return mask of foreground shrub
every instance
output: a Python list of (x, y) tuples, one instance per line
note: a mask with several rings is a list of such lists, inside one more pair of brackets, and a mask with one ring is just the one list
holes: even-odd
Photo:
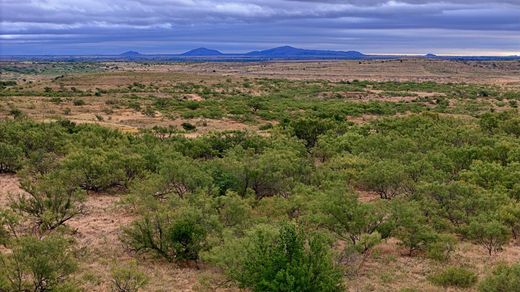
[(482, 280), (479, 286), (479, 291), (484, 292), (516, 292), (520, 291), (520, 264), (518, 263), (511, 266), (501, 265), (496, 268), (491, 274)]
[(113, 290), (120, 292), (136, 292), (147, 284), (149, 279), (144, 273), (139, 270), (135, 261), (126, 264), (125, 266), (115, 267), (112, 270), (112, 274)]
[(6, 246), (9, 241), (11, 236), (16, 235), (16, 228), (18, 224), (20, 219), (18, 215), (11, 210), (7, 209), (0, 209), (0, 245)]
[(333, 262), (328, 245), (322, 237), (315, 235), (307, 239), (302, 231), (297, 229), (294, 225), (286, 224), (279, 231), (267, 227), (257, 228), (243, 240), (231, 242), (224, 246), (217, 247), (208, 258), (224, 268), (229, 277), (238, 282), (241, 287), (249, 288), (253, 291), (342, 291), (341, 272)]
[(0, 142), (0, 173), (7, 172), (15, 172), (21, 167), (21, 163), (23, 158), (23, 152), (21, 148), (16, 146)]
[(477, 275), (473, 272), (464, 268), (460, 267), (449, 267), (444, 270), (430, 277), (430, 281), (435, 284), (440, 286), (447, 287), (452, 286), (450, 287), (468, 288), (472, 286), (476, 283), (477, 279)]
[(76, 189), (66, 186), (64, 183), (52, 176), (49, 176), (36, 183), (23, 182), (22, 187), (28, 195), (20, 195), (17, 200), (12, 203), (12, 208), (17, 211), (27, 215), (33, 220), (40, 231), (47, 231), (55, 229), (64, 224), (69, 220), (81, 213), (81, 207), (80, 203), (84, 198), (84, 194)]
[(170, 261), (177, 261), (198, 260), (200, 251), (204, 245), (206, 237), (206, 230), (203, 225), (203, 220), (199, 214), (190, 210), (176, 214), (158, 213), (144, 217), (143, 219), (136, 221), (130, 226), (124, 230), (124, 240), (131, 249), (137, 252), (152, 252)]
[(76, 270), (76, 263), (73, 257), (69, 242), (60, 237), (51, 236), (41, 240), (34, 237), (22, 237), (15, 241), (10, 254), (0, 255), (0, 291), (73, 291), (75, 290), (69, 280), (69, 275)]

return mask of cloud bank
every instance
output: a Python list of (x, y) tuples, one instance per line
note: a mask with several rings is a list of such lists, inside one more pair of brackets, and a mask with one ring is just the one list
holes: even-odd
[(205, 46), (229, 52), (240, 52), (288, 44), (306, 48), (348, 50), (357, 50), (369, 53), (424, 53), (429, 52), (450, 54), (520, 54), (520, 0), (317, 0), (147, 0), (1, 0), (0, 5), (0, 54), (112, 54), (131, 49), (147, 53), (174, 53), (200, 46)]

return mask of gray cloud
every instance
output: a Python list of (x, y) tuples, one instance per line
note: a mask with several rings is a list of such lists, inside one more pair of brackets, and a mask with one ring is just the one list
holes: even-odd
[(504, 53), (520, 51), (520, 0), (393, 0), (320, 0), (316, 1), (294, 0), (114, 0), (2, 0), (0, 7), (0, 54), (85, 53), (116, 53), (121, 50), (134, 49), (146, 52), (175, 52), (201, 45), (232, 51), (239, 51), (288, 44), (313, 48), (352, 49), (375, 53), (386, 52), (418, 53), (428, 51), (454, 53), (461, 52)]

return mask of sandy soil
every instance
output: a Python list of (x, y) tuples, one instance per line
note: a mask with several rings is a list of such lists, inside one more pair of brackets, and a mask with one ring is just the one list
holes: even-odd
[(270, 78), (309, 79), (324, 79), (333, 81), (358, 79), (363, 80), (386, 81), (426, 81), (449, 82), (464, 82), (498, 84), (520, 84), (520, 62), (512, 61), (500, 62), (452, 61), (409, 58), (402, 60), (376, 60), (354, 61), (308, 61), (250, 62), (228, 62), (178, 63), (166, 64), (152, 67), (134, 63), (128, 63), (120, 67), (134, 71), (161, 72), (189, 72), (213, 76), (244, 76)]
[(375, 248), (356, 278), (346, 281), (350, 291), (396, 291), (406, 288), (413, 288), (419, 291), (476, 291), (475, 287), (468, 289), (447, 288), (447, 289), (435, 286), (429, 282), (428, 277), (450, 265), (457, 266), (463, 266), (476, 272), (480, 280), (491, 271), (493, 267), (500, 263), (506, 263), (510, 264), (520, 262), (520, 247), (518, 242), (512, 242), (500, 252), (491, 256), (480, 246), (468, 242), (464, 242), (459, 245), (448, 263), (437, 262), (420, 256), (415, 256), (411, 257), (407, 255), (405, 250), (399, 245), (397, 240), (390, 239)]
[[(140, 269), (146, 273), (150, 279), (149, 284), (141, 291), (234, 291), (229, 289), (217, 288), (213, 282), (222, 278), (208, 266), (200, 269), (178, 267), (171, 263), (145, 256), (132, 254), (125, 248), (120, 240), (121, 228), (136, 219), (135, 215), (128, 211), (119, 204), (120, 197), (116, 195), (100, 194), (89, 194), (84, 204), (84, 213), (67, 222), (67, 226), (71, 229), (71, 233), (75, 240), (75, 247), (77, 248), (80, 262), (80, 272), (76, 276), (77, 282), (81, 284), (86, 291), (111, 291), (111, 269), (115, 266), (124, 265), (132, 259), (137, 258)], [(0, 174), (0, 207), (7, 206), (7, 198), (9, 194), (22, 192), (19, 186), (19, 180), (15, 175)], [(198, 278), (209, 279), (209, 285), (204, 285)]]
[(9, 197), (13, 195), (15, 196), (21, 193), (23, 193), (23, 191), (20, 187), (19, 181), (15, 174), (0, 174), (0, 208), (8, 206), (9, 202)]

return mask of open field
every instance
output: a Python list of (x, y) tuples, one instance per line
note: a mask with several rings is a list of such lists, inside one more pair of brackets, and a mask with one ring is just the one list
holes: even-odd
[[(0, 62), (0, 250), (5, 268), (0, 268), (0, 291), (16, 291), (11, 268), (23, 261), (10, 255), (25, 252), (24, 239), (67, 241), (68, 256), (77, 268), (62, 272), (67, 287), (55, 284), (59, 291), (111, 291), (115, 279), (147, 279), (139, 291), (301, 291), (303, 286), (312, 291), (495, 291), (483, 289), (496, 266), (520, 264), (520, 112), (520, 62), (439, 61), (422, 59), (397, 60), (234, 63), (32, 63)], [(449, 275), (438, 281), (435, 276), (449, 267), (460, 268), (470, 275)], [(35, 275), (27, 272), (24, 285), (30, 287)]]
[[(35, 65), (37, 71), (11, 68), (26, 68), (31, 65), (14, 63), (4, 66), (4, 79), (17, 80), (19, 85), (3, 92), (0, 115), (6, 117), (13, 108), (19, 109), (35, 120), (46, 121), (65, 117), (72, 121), (82, 123), (96, 123), (132, 132), (156, 126), (165, 128), (172, 127), (179, 129), (183, 123), (191, 123), (198, 127), (191, 135), (221, 130), (248, 130), (257, 131), (260, 126), (287, 118), (307, 109), (317, 101), (346, 114), (354, 122), (370, 118), (375, 115), (390, 115), (431, 110), (448, 114), (464, 114), (475, 115), (492, 108), (499, 111), (510, 109), (509, 100), (516, 100), (520, 83), (520, 62), (479, 62), (431, 61), (419, 59), (407, 59), (387, 61), (290, 62), (240, 63), (210, 63), (162, 64), (118, 63), (74, 65), (64, 63)], [(256, 101), (260, 106), (262, 102), (269, 103), (268, 108), (251, 109)], [(270, 95), (284, 99), (269, 99)]]

